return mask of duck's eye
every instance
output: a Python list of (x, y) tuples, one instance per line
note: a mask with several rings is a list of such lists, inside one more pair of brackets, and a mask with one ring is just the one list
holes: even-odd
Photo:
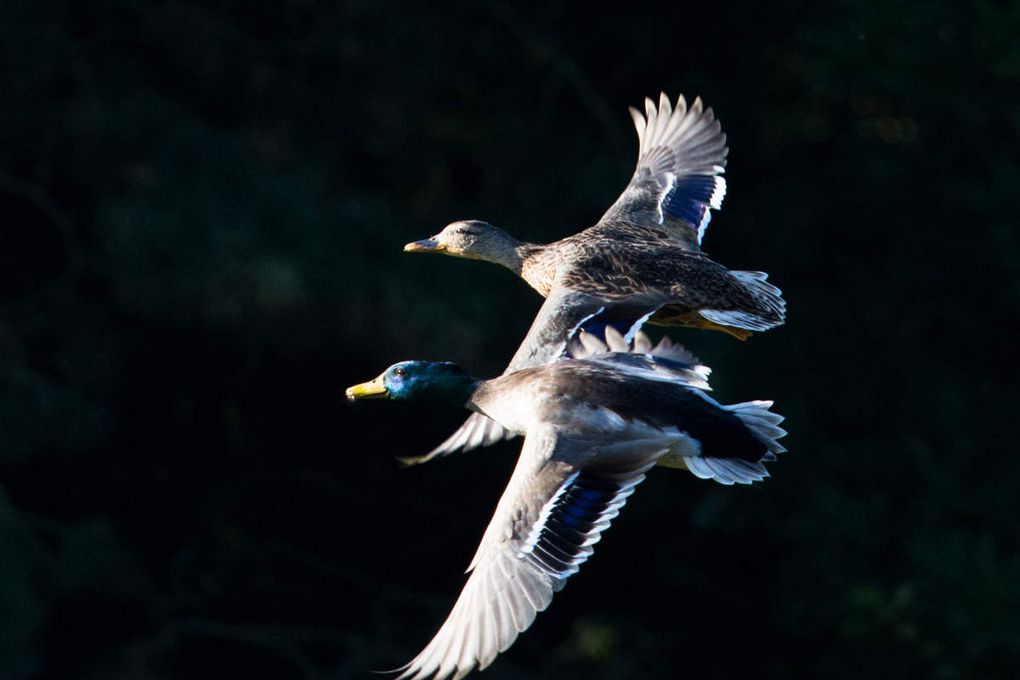
[(403, 377), (406, 371), (402, 368), (397, 368), (394, 370), (394, 374), (399, 377)]

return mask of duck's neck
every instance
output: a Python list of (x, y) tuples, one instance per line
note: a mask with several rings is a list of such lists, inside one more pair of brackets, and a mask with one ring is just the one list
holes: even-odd
[(483, 381), (467, 375), (463, 375), (435, 386), (431, 396), (436, 400), (460, 406), (468, 407), (479, 386)]
[(508, 242), (505, 246), (487, 253), (486, 260), (503, 266), (521, 276), (527, 262), (545, 247), (541, 245), (517, 241)]

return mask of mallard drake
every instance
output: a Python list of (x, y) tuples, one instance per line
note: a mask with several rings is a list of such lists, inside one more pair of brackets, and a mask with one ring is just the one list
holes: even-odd
[(470, 575), (449, 616), (431, 641), (403, 670), (399, 678), (460, 678), (476, 667), (485, 668), (523, 632), (585, 561), (626, 500), (652, 467), (666, 459), (700, 477), (727, 484), (755, 482), (768, 476), (764, 464), (781, 451), (782, 417), (770, 411), (770, 400), (722, 405), (705, 392), (708, 370), (684, 350), (666, 340), (655, 346), (641, 333), (629, 343), (610, 326), (604, 340), (582, 332), (560, 360), (486, 380), (475, 379), (454, 364), (416, 361), (396, 363), (374, 380), (347, 389), (347, 398), (434, 399), (463, 405), (494, 420), (509, 431), (526, 435), (519, 460), (469, 567)]
[[(728, 151), (725, 136), (710, 107), (705, 109), (699, 97), (688, 107), (682, 95), (674, 107), (663, 93), (657, 108), (651, 99), (645, 100), (645, 114), (630, 108), (640, 143), (636, 170), (628, 186), (597, 224), (577, 234), (549, 244), (524, 243), (486, 222), (472, 220), (453, 222), (434, 237), (405, 245), (405, 251), (445, 254), (497, 263), (516, 273), (547, 299), (506, 372), (550, 360), (549, 345), (595, 313), (631, 320), (650, 311), (650, 324), (719, 330), (741, 339), (784, 323), (785, 303), (778, 288), (767, 282), (764, 272), (730, 271), (701, 252), (700, 246), (713, 209), (720, 209), (727, 187), (723, 175)], [(490, 444), (509, 435), (489, 420), (473, 415), (459, 430), (426, 456), (404, 459), (408, 463), (422, 462), (455, 451)]]

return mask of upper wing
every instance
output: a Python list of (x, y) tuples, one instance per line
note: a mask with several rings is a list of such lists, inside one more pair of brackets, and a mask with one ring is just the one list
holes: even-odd
[(504, 372), (505, 375), (527, 367), (541, 365), (557, 359), (565, 351), (567, 343), (579, 328), (596, 317), (604, 315), (611, 303), (594, 295), (574, 291), (562, 286), (556, 286), (550, 292), (535, 318), (524, 339)]
[(705, 109), (699, 97), (689, 107), (681, 94), (674, 109), (666, 95), (661, 93), (658, 110), (651, 99), (645, 99), (645, 116), (635, 108), (630, 109), (639, 136), (639, 155), (635, 172), (624, 192), (600, 220), (599, 225), (607, 225), (621, 221), (636, 225), (661, 229), (691, 250), (698, 250), (711, 215), (709, 209), (720, 209), (726, 190), (726, 183), (723, 177), (728, 149), (725, 136), (710, 107)]
[[(503, 375), (531, 366), (541, 365), (559, 358), (566, 348), (567, 343), (584, 324), (596, 320), (601, 324), (618, 323), (624, 327), (637, 329), (641, 323), (658, 309), (660, 303), (650, 298), (623, 302), (607, 301), (593, 295), (573, 291), (558, 285), (550, 293), (539, 311), (522, 343), (508, 365)], [(472, 414), (458, 430), (427, 455), (399, 459), (406, 464), (421, 463), (462, 450), (467, 451), (513, 437), (519, 433), (510, 432), (482, 414)]]
[(611, 461), (597, 470), (579, 469), (562, 459), (564, 446), (550, 425), (527, 434), (521, 456), (469, 568), (470, 576), (449, 616), (429, 644), (404, 669), (398, 680), (406, 678), (460, 678), (476, 667), (483, 669), (515, 640), (550, 603), (553, 595), (593, 552), (593, 546), (663, 451), (635, 450), (621, 456), (607, 456)]

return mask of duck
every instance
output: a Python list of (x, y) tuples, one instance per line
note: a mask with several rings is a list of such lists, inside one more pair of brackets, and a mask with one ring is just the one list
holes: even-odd
[[(649, 312), (649, 324), (720, 331), (741, 340), (785, 323), (786, 305), (780, 289), (767, 281), (767, 274), (757, 271), (732, 271), (702, 253), (701, 245), (713, 211), (720, 209), (727, 187), (724, 174), (728, 149), (720, 124), (698, 96), (689, 106), (681, 94), (675, 104), (662, 92), (657, 105), (646, 97), (644, 113), (630, 108), (640, 144), (636, 169), (623, 193), (594, 226), (548, 245), (523, 242), (483, 220), (462, 220), (451, 223), (433, 237), (405, 244), (404, 250), (411, 253), (438, 253), (499, 264), (521, 277), (546, 300), (505, 373), (554, 359), (549, 348), (593, 315), (614, 316), (628, 323)], [(406, 464), (416, 464), (460, 450), (468, 451), (512, 436), (489, 419), (473, 414), (458, 430), (426, 455), (400, 459)]]
[(375, 379), (346, 389), (348, 399), (430, 400), (462, 405), (525, 437), (518, 461), (467, 571), (469, 576), (450, 613), (433, 638), (411, 662), (399, 669), (398, 680), (461, 678), (476, 668), (484, 669), (524, 631), (593, 552), (594, 546), (652, 467), (665, 461), (698, 477), (728, 485), (756, 483), (769, 475), (764, 465), (785, 449), (776, 441), (787, 433), (779, 427), (783, 417), (771, 411), (772, 401), (752, 401), (724, 406), (708, 394), (708, 369), (682, 347), (665, 338), (656, 345), (641, 331), (628, 338), (609, 325), (601, 336), (582, 330), (572, 337), (557, 360), (483, 381), (468, 374), (458, 365), (446, 362), (404, 361), (391, 366)]

